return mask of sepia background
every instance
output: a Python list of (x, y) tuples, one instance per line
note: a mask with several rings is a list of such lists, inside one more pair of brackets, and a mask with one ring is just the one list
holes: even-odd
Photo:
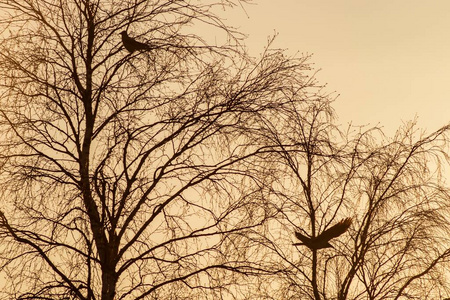
[(248, 34), (247, 45), (250, 51), (257, 55), (266, 43), (269, 35), (278, 34), (275, 43), (276, 47), (287, 48), (289, 54), (304, 53), (313, 53), (312, 61), (316, 69), (321, 69), (317, 75), (320, 83), (326, 83), (329, 91), (340, 95), (334, 106), (340, 123), (344, 125), (351, 121), (356, 125), (381, 125), (389, 136), (403, 123), (413, 119), (417, 116), (419, 127), (432, 131), (448, 123), (449, 119), (450, 77), (450, 1), (444, 1), (361, 1), (357, 0), (329, 1), (285, 0), (282, 4), (267, 0), (262, 0), (253, 5), (245, 5), (246, 13), (237, 9), (229, 12), (229, 23), (236, 26), (244, 33)]
[[(113, 1), (33, 0), (0, 0), (4, 40), (0, 44), (0, 101), (0, 201), (0, 299), (305, 299), (398, 299), (404, 296), (417, 299), (447, 299), (450, 295), (448, 266), (450, 261), (450, 189), (443, 176), (449, 161), (450, 129), (447, 107), (449, 67), (447, 33), (450, 25), (447, 2), (375, 1), (260, 1), (242, 6), (240, 1), (215, 0), (211, 7), (206, 0)], [(229, 25), (248, 36), (239, 45), (249, 50), (251, 58), (236, 43)]]

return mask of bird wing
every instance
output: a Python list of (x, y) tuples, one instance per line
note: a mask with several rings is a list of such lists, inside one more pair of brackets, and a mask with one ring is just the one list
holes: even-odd
[(352, 222), (352, 218), (346, 218), (321, 233), (318, 237), (316, 238), (324, 241), (328, 241), (334, 238), (339, 236), (348, 230)]
[(295, 236), (301, 241), (304, 243), (306, 243), (310, 242), (310, 238), (304, 235), (299, 232), (295, 232)]
[(146, 44), (135, 40), (133, 38), (132, 40), (133, 46), (138, 50), (145, 50), (150, 48), (149, 45)]

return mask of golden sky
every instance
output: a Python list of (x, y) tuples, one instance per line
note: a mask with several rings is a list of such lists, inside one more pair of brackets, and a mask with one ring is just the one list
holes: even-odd
[(429, 1), (407, 0), (341, 0), (285, 0), (281, 1), (265, 0), (256, 1), (256, 5), (245, 5), (247, 16), (242, 10), (236, 9), (228, 19), (228, 23), (238, 27), (249, 36), (246, 43), (252, 53), (257, 55), (267, 42), (267, 37), (275, 32), (279, 33), (275, 46), (289, 49), (288, 53), (314, 53), (312, 60), (316, 69), (322, 69), (317, 77), (321, 83), (328, 83), (327, 90), (337, 92), (340, 96), (334, 106), (339, 118), (339, 123), (346, 124), (351, 121), (355, 124), (383, 125), (388, 134), (394, 133), (396, 128), (417, 115), (419, 126), (431, 131), (450, 122), (450, 0)]

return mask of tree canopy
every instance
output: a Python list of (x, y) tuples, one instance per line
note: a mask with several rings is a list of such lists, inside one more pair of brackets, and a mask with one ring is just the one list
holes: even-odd
[[(293, 58), (268, 44), (259, 57), (251, 57), (246, 51), (243, 36), (220, 18), (220, 9), (231, 9), (247, 1), (197, 1), (167, 0), (141, 1), (87, 0), (0, 0), (2, 40), (0, 47), (0, 269), (0, 298), (14, 299), (394, 299), (407, 298), (434, 299), (450, 295), (446, 271), (450, 254), (449, 231), (449, 193), (442, 171), (447, 161), (449, 127), (445, 126), (429, 135), (420, 131), (410, 122), (390, 138), (384, 136), (381, 129), (338, 125), (331, 105), (336, 98), (315, 80), (308, 54)], [(294, 231), (311, 238), (333, 235), (333, 248), (320, 249), (291, 245), (296, 242)], [(207, 27), (217, 38), (215, 43), (195, 29)], [(347, 217), (346, 230), (332, 226)]]

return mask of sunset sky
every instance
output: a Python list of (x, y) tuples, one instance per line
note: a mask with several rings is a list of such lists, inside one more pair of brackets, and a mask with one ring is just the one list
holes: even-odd
[(326, 1), (300, 0), (284, 0), (280, 2), (269, 0), (260, 0), (254, 5), (244, 5), (246, 12), (236, 9), (227, 21), (249, 35), (246, 43), (252, 53), (257, 55), (267, 42), (267, 36), (279, 33), (275, 45), (280, 48), (287, 48), (289, 54), (313, 53), (312, 61), (316, 69), (321, 69), (317, 77), (321, 83), (327, 83), (327, 90), (340, 95), (334, 106), (339, 118), (338, 122), (344, 125), (351, 121), (359, 125), (367, 124), (383, 126), (387, 134), (393, 134), (399, 125), (412, 119), (417, 115), (419, 126), (430, 132), (450, 122), (450, 1), (387, 0), (367, 1), (360, 0)]

